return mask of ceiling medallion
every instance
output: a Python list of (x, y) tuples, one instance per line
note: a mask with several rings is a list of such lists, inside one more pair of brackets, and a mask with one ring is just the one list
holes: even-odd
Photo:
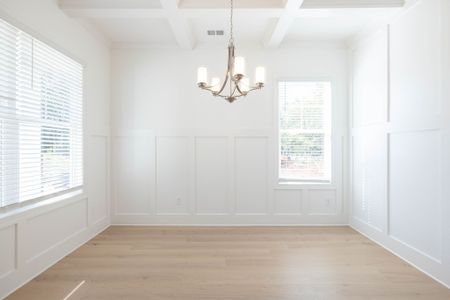
[(202, 67), (198, 68), (197, 79), (197, 83), (198, 87), (204, 90), (210, 91), (214, 96), (221, 97), (231, 103), (241, 97), (246, 96), (249, 92), (263, 88), (265, 80), (265, 67), (257, 67), (255, 74), (255, 85), (250, 87), (250, 80), (245, 74), (245, 57), (235, 57), (235, 49), (233, 31), (233, 0), (231, 0), (230, 19), (230, 37), (228, 47), (228, 63), (225, 77), (223, 81), (217, 77), (213, 77), (210, 84), (208, 84), (207, 71), (207, 67)]

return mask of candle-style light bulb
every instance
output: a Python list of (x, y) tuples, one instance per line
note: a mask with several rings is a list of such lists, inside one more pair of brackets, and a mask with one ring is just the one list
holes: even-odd
[(264, 84), (265, 82), (265, 68), (263, 67), (257, 67), (255, 73), (255, 83), (258, 84)]
[(198, 68), (197, 77), (197, 84), (206, 84), (207, 82), (207, 68), (205, 67), (200, 67)]

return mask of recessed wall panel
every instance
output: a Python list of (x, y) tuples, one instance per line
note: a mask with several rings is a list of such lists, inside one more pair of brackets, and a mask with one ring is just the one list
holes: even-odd
[(440, 156), (440, 131), (436, 130), (392, 134), (390, 138), (390, 214), (389, 219), (390, 235), (436, 259), (440, 259), (442, 246), (441, 226), (442, 222), (441, 213), (441, 180), (440, 167), (442, 163)]
[(353, 215), (362, 221), (375, 227), (381, 230), (384, 228), (387, 208), (386, 203), (387, 185), (386, 187), (387, 175), (387, 138), (385, 133), (379, 130), (374, 130), (366, 128), (366, 133), (353, 137), (353, 179), (352, 190), (353, 198)]
[(268, 187), (267, 170), (268, 161), (267, 148), (267, 138), (263, 137), (239, 137), (235, 139), (235, 173), (236, 195), (236, 212), (240, 214), (263, 214), (267, 213), (267, 191)]
[(28, 261), (36, 258), (43, 254), (48, 250), (69, 238), (87, 227), (87, 201), (84, 199), (67, 206), (62, 207), (32, 218), (27, 220), (24, 226), (23, 234), (24, 234), (23, 244), (21, 244), (25, 258)]
[(191, 153), (189, 147), (189, 139), (186, 137), (158, 137), (156, 141), (157, 146), (156, 158), (157, 156), (156, 164), (157, 168), (156, 172), (157, 176), (157, 201), (156, 205), (158, 214), (189, 214), (190, 195), (189, 194)]
[(93, 136), (91, 140), (89, 151), (90, 155), (88, 156), (89, 160), (88, 170), (89, 182), (89, 200), (90, 218), (94, 223), (102, 219), (107, 216), (108, 207), (107, 198), (107, 182), (108, 178), (107, 161), (108, 160), (107, 153), (107, 138), (103, 136)]
[(439, 113), (441, 84), (440, 72), (442, 64), (441, 55), (441, 20), (440, 16), (441, 6), (441, 0), (429, 0), (425, 1), (418, 1), (417, 5), (400, 18), (393, 22), (391, 26), (390, 50), (391, 88), (391, 118), (392, 122), (411, 123), (429, 116), (434, 116)]
[(115, 155), (114, 168), (114, 183), (113, 188), (115, 191), (115, 205), (116, 213), (121, 214), (146, 214), (150, 213), (150, 205), (154, 189), (154, 144), (153, 139), (149, 137), (130, 137), (116, 137), (114, 148)]
[(308, 210), (309, 214), (314, 215), (321, 215), (336, 214), (336, 190), (308, 190)]
[(364, 41), (353, 53), (353, 78), (353, 122), (355, 127), (368, 124), (384, 122), (387, 118), (388, 96), (388, 73), (387, 56), (388, 50), (387, 27), (385, 27), (369, 39)]
[(230, 194), (230, 185), (228, 138), (226, 137), (196, 137), (196, 213), (201, 214), (226, 214), (230, 212), (229, 198)]
[(279, 190), (275, 190), (274, 207), (276, 214), (287, 215), (297, 215), (301, 214), (302, 206), (302, 190), (292, 190), (288, 189), (284, 190)]
[(5, 227), (0, 229), (0, 278), (5, 276), (16, 268), (16, 226), (12, 224), (12, 226)]

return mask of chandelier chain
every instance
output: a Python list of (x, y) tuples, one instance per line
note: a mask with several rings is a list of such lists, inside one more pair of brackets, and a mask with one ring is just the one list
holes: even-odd
[(230, 0), (230, 8), (231, 6), (230, 15), (230, 42), (229, 40), (230, 45), (233, 44), (234, 44), (233, 26), (233, 15), (234, 1), (232, 0)]

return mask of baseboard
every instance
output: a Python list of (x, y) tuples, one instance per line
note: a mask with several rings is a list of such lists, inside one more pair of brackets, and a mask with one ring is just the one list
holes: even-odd
[[(450, 289), (450, 283), (447, 283), (423, 268), (418, 265), (418, 264), (407, 258), (402, 255), (388, 245), (387, 246), (384, 242), (373, 236), (368, 232), (372, 230), (370, 226), (364, 223), (359, 220), (353, 218), (350, 222), (349, 226), (356, 231), (378, 245), (397, 257), (429, 277), (435, 281), (449, 289)], [(407, 247), (394, 239), (393, 239), (386, 235), (384, 235), (383, 239), (389, 239), (391, 243), (397, 243), (399, 247)], [(384, 233), (378, 232), (379, 235)]]
[(188, 215), (177, 215), (173, 214), (161, 215), (135, 215), (131, 214), (113, 215), (110, 222), (115, 225), (137, 225), (148, 226), (153, 225), (158, 226), (325, 226), (348, 225), (348, 217), (344, 214), (333, 214), (302, 214), (298, 215), (254, 214), (243, 215), (241, 214), (217, 215)]
[(189, 224), (183, 224), (185, 223), (179, 224), (174, 223), (166, 224), (152, 224), (154, 223), (146, 224), (137, 224), (133, 223), (129, 224), (125, 223), (114, 223), (109, 226), (116, 226), (121, 227), (125, 226), (138, 227), (349, 227), (349, 224), (341, 223), (343, 224), (219, 224), (215, 223), (211, 224), (195, 224), (197, 223)]

